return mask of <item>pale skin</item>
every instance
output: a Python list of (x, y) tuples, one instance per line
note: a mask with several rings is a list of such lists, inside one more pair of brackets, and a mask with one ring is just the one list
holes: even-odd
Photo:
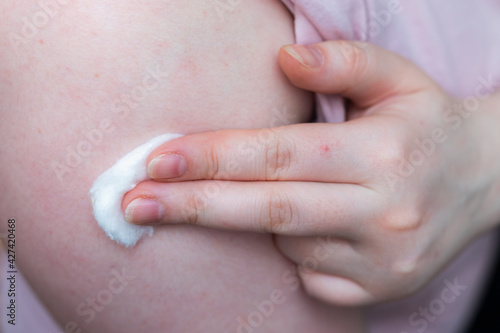
[[(157, 228), (153, 237), (141, 240), (134, 248), (124, 248), (108, 238), (93, 219), (89, 190), (94, 180), (125, 154), (152, 138), (169, 131), (189, 134), (230, 128), (251, 129), (308, 121), (313, 107), (310, 94), (291, 85), (279, 69), (276, 57), (279, 47), (294, 41), (292, 17), (279, 1), (243, 1), (221, 19), (215, 10), (213, 0), (172, 1), (106, 0), (68, 1), (42, 25), (43, 12), (38, 0), (0, 1), (0, 102), (2, 143), (0, 147), (0, 182), (2, 189), (0, 204), (0, 234), (6, 233), (8, 219), (16, 218), (16, 263), (40, 298), (66, 333), (94, 332), (121, 333), (237, 332), (240, 317), (247, 322), (249, 316), (258, 322), (253, 332), (278, 333), (284, 332), (353, 333), (362, 332), (362, 322), (358, 310), (338, 308), (308, 297), (295, 273), (293, 263), (276, 250), (271, 235), (224, 231), (186, 226)], [(22, 36), (23, 16), (31, 23), (35, 13), (41, 28), (16, 49), (7, 38), (11, 32)], [(287, 110), (277, 121), (273, 109)]]
[[(419, 289), (472, 240), (500, 223), (500, 161), (497, 156), (500, 142), (500, 94), (483, 87), (476, 92), (479, 103), (478, 109), (447, 112), (460, 101), (450, 96), (412, 63), (392, 53), (370, 45), (339, 41), (313, 45), (311, 49), (298, 46), (286, 46), (279, 52), (279, 62), (283, 71), (295, 86), (316, 92), (342, 95), (351, 101), (348, 107), (350, 120), (341, 124), (299, 124), (263, 130), (227, 130), (186, 136), (165, 144), (152, 153), (148, 161), (148, 172), (153, 181), (144, 182), (124, 197), (123, 208), (128, 222), (154, 224), (194, 224), (207, 227), (275, 234), (276, 245), (280, 251), (298, 265), (303, 285), (310, 295), (327, 302), (343, 305), (362, 305), (405, 296)], [(313, 263), (306, 258), (317, 257), (318, 236), (326, 241), (330, 255)], [(218, 188), (209, 200), (200, 198), (203, 188)], [(413, 161), (411, 172), (404, 168), (408, 160)], [(452, 122), (443, 115), (462, 117)]]

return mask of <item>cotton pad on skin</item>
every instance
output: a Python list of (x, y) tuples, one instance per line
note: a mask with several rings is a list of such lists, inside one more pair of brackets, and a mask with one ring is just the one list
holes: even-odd
[(153, 227), (149, 226), (139, 226), (130, 224), (125, 221), (121, 206), (124, 195), (135, 187), (140, 182), (150, 179), (147, 175), (147, 158), (155, 149), (164, 143), (171, 140), (183, 136), (179, 134), (165, 134), (151, 140), (135, 149), (119, 160), (115, 164), (96, 179), (90, 191), (92, 202), (94, 215), (99, 225), (111, 239), (127, 247), (134, 246), (140, 238), (146, 235), (152, 236), (153, 232)]

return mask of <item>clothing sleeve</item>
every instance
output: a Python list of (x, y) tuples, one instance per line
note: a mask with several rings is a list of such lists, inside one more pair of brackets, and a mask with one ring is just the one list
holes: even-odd
[[(297, 44), (306, 45), (317, 43), (327, 40), (336, 40), (340, 39), (365, 41), (367, 24), (366, 13), (366, 7), (363, 0), (318, 0), (314, 1), (300, 0), (283, 0), (283, 2), (289, 9), (295, 17), (295, 35)], [(344, 100), (339, 96), (332, 95), (316, 94), (316, 101), (317, 121), (337, 123), (345, 120), (345, 113)]]

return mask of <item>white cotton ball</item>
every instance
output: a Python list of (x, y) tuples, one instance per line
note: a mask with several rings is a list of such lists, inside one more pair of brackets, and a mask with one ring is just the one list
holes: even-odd
[(130, 224), (125, 221), (121, 206), (124, 195), (135, 187), (140, 182), (150, 179), (147, 175), (147, 158), (156, 148), (166, 142), (181, 136), (180, 134), (165, 134), (151, 140), (135, 149), (119, 160), (115, 164), (96, 179), (90, 191), (92, 202), (94, 215), (99, 225), (111, 239), (127, 247), (134, 246), (141, 237), (145, 235), (153, 236), (153, 227), (149, 226), (139, 226)]

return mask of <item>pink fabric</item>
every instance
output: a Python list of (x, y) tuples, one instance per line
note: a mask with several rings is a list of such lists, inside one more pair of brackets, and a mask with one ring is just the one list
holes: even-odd
[[(500, 2), (496, 0), (484, 0), (479, 2), (467, 0), (422, 0), (416, 1), (380, 0), (283, 0), (295, 17), (296, 43), (307, 45), (327, 40), (344, 39), (370, 42), (402, 55), (411, 60), (425, 71), (448, 92), (458, 97), (475, 96), (477, 86), (486, 81), (493, 81), (497, 90), (500, 84)], [(414, 332), (441, 333), (461, 332), (473, 314), (494, 257), (495, 245), (498, 241), (497, 233), (492, 232), (475, 241), (426, 287), (415, 295), (405, 299), (371, 307), (367, 310), (369, 333), (410, 333)], [(317, 94), (318, 121), (335, 122), (343, 121), (345, 112), (343, 100), (337, 96)], [(443, 301), (443, 291), (456, 281), (457, 285), (467, 287), (449, 304)]]

